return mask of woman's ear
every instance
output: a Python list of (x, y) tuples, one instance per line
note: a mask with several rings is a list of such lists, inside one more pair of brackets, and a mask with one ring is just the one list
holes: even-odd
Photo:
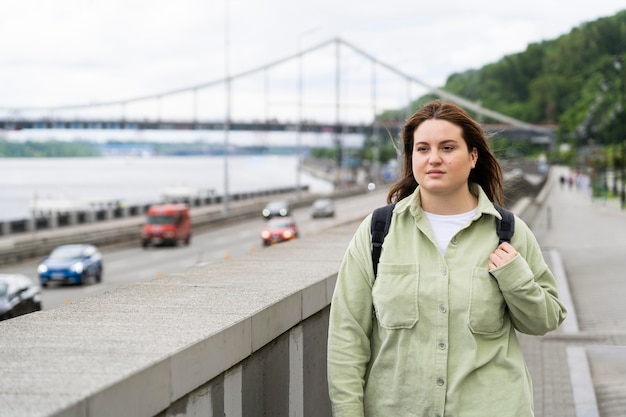
[(472, 166), (472, 168), (475, 168), (478, 158), (478, 152), (476, 147), (474, 147), (470, 153), (470, 157)]

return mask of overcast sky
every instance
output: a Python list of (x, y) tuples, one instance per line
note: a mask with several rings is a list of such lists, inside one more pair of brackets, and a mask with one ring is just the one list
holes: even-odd
[[(160, 93), (221, 79), (227, 74), (237, 74), (266, 64), (338, 37), (356, 46), (382, 62), (432, 86), (441, 86), (450, 74), (480, 67), (510, 54), (524, 51), (529, 43), (557, 38), (582, 23), (613, 15), (626, 7), (623, 0), (582, 1), (532, 0), (513, 2), (498, 0), (440, 0), (436, 1), (374, 0), (345, 1), (337, 0), (298, 1), (294, 0), (21, 0), (3, 2), (0, 17), (0, 107), (46, 107), (119, 100)], [(328, 76), (333, 76), (332, 47), (326, 59), (309, 58), (304, 64), (304, 73), (323, 66)], [(293, 78), (297, 67), (284, 70), (285, 78)], [(280, 70), (271, 75), (274, 84), (280, 84)], [(264, 82), (255, 80), (259, 91)]]

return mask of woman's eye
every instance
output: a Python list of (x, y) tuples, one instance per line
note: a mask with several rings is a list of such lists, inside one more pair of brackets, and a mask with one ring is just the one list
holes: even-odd
[(454, 150), (454, 147), (452, 146), (445, 146), (444, 145), (443, 150), (448, 152)]
[(416, 148), (416, 152), (420, 152), (418, 153), (424, 152), (428, 149), (427, 148), (423, 146), (419, 146), (417, 147)]

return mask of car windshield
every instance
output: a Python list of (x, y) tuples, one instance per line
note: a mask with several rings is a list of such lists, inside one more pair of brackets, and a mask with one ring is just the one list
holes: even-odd
[(51, 254), (49, 259), (74, 259), (82, 257), (83, 253), (83, 248), (81, 247), (67, 246), (69, 247), (61, 247), (54, 250)]
[(287, 203), (286, 202), (282, 202), (278, 201), (280, 202), (272, 202), (268, 204), (268, 208), (273, 209), (278, 209), (282, 208), (287, 207)]
[(147, 220), (148, 225), (149, 224), (172, 224), (175, 222), (174, 221), (172, 216), (162, 215), (156, 215), (154, 216), (149, 216)]
[(272, 218), (272, 219), (268, 221), (268, 227), (271, 228), (283, 228), (290, 227), (292, 223), (293, 222), (289, 219), (281, 218)]

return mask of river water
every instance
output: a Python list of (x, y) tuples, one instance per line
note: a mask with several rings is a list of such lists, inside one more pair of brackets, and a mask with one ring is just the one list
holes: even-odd
[[(0, 221), (30, 218), (32, 207), (41, 207), (51, 200), (64, 200), (76, 202), (108, 201), (118, 200), (124, 203), (151, 203), (159, 201), (163, 190), (169, 187), (188, 187), (196, 189), (202, 196), (211, 190), (222, 196), (225, 186), (224, 156), (159, 157), (144, 157), (51, 158), (0, 158)], [(228, 156), (228, 188), (230, 193), (265, 190), (286, 187), (295, 187), (297, 183), (297, 158), (293, 156)], [(302, 172), (300, 178), (300, 185), (308, 185), (312, 192), (323, 193), (332, 191), (333, 185)]]

